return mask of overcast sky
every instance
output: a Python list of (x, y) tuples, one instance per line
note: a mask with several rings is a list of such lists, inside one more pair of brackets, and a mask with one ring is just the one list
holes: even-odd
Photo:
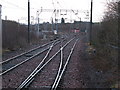
[[(35, 20), (36, 16), (37, 9), (38, 10), (40, 10), (42, 6), (43, 9), (55, 9), (53, 8), (62, 9), (76, 9), (84, 11), (85, 10), (90, 10), (90, 4), (91, 0), (30, 0), (31, 10), (31, 16), (33, 16)], [(12, 20), (16, 20), (17, 22), (19, 18), (20, 22), (26, 21), (24, 20), (27, 19), (27, 4), (28, 0), (0, 0), (0, 2), (2, 5), (2, 19), (5, 19), (5, 16), (7, 16), (7, 19)], [(108, 0), (93, 0), (93, 21), (96, 22), (100, 21), (104, 13), (103, 13), (105, 9), (106, 1)], [(41, 22), (47, 20), (49, 21), (51, 16), (53, 16), (52, 12), (42, 12), (40, 15)], [(64, 17), (65, 18), (70, 19), (70, 17), (71, 15), (71, 19), (77, 20), (78, 18), (73, 14), (67, 13), (67, 15), (65, 16), (59, 16), (58, 14), (58, 18)], [(82, 18), (81, 19), (81, 20), (85, 20), (85, 13), (82, 12), (77, 15)], [(61, 12), (64, 13), (66, 12)]]

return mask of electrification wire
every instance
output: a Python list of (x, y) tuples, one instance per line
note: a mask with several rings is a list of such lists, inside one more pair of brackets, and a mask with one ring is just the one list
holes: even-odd
[(71, 9), (71, 10), (75, 15), (77, 18), (82, 19), (78, 16), (77, 16), (75, 12), (73, 12), (75, 11)]
[[(20, 6), (7, 1), (2, 0), (2, 2), (6, 2), (5, 3), (13, 6), (20, 9), (25, 10), (27, 8), (23, 7), (20, 7)], [(6, 5), (5, 7), (7, 7)], [(4, 6), (4, 5), (3, 4), (3, 6)]]
[(52, 0), (52, 4), (54, 9), (55, 9), (55, 5), (53, 1), (54, 0)]
[[(74, 13), (75, 16), (81, 20), (81, 18), (77, 15), (73, 9), (70, 10)], [(57, 5), (58, 3), (60, 7), (63, 8), (58, 0), (55, 1), (57, 1)], [(78, 13), (78, 12), (77, 11), (77, 13)]]

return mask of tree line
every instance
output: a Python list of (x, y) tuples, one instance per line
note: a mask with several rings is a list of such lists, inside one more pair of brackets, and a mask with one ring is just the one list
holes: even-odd
[(93, 44), (103, 45), (107, 45), (109, 44), (115, 46), (120, 47), (119, 41), (120, 43), (119, 36), (120, 31), (119, 27), (120, 23), (118, 17), (119, 19), (120, 13), (119, 15), (119, 10), (120, 8), (118, 7), (120, 2), (110, 2), (108, 3), (107, 4), (107, 11), (105, 11), (102, 21), (103, 22), (101, 22), (97, 24), (93, 25), (93, 28), (92, 35), (93, 33), (92, 37), (93, 35), (92, 41), (93, 39)]
[[(18, 23), (19, 22), (7, 20), (2, 20), (2, 47), (3, 49), (14, 50), (21, 48), (27, 45), (27, 33), (28, 33), (27, 29), (27, 25)], [(38, 39), (35, 38), (37, 38), (34, 33), (30, 33), (32, 38), (30, 39), (33, 41)]]

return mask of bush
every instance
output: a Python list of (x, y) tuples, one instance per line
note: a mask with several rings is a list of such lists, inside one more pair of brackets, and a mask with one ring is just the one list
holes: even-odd
[[(14, 21), (5, 20), (1, 21), (3, 22), (2, 27), (3, 27), (2, 36), (3, 36), (2, 39), (3, 49), (15, 50), (19, 48), (24, 47), (27, 45), (27, 33), (28, 33), (27, 29), (27, 25), (20, 24)], [(36, 39), (36, 36), (31, 32), (30, 34), (33, 36), (31, 37), (34, 42), (33, 38), (34, 39)]]

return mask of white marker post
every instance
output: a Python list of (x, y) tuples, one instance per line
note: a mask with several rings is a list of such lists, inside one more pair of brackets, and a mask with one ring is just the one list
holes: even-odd
[[(2, 17), (1, 19), (2, 14), (1, 16), (2, 10), (2, 5), (0, 3), (0, 63), (2, 60)], [(2, 89), (2, 77), (0, 77), (0, 90)], [(2, 71), (2, 67), (0, 67), (0, 71)]]
[[(1, 19), (2, 14), (1, 16), (2, 10), (2, 5), (0, 3), (0, 34), (1, 34), (2, 28), (2, 17)], [(0, 36), (1, 36), (1, 35), (0, 35)]]

